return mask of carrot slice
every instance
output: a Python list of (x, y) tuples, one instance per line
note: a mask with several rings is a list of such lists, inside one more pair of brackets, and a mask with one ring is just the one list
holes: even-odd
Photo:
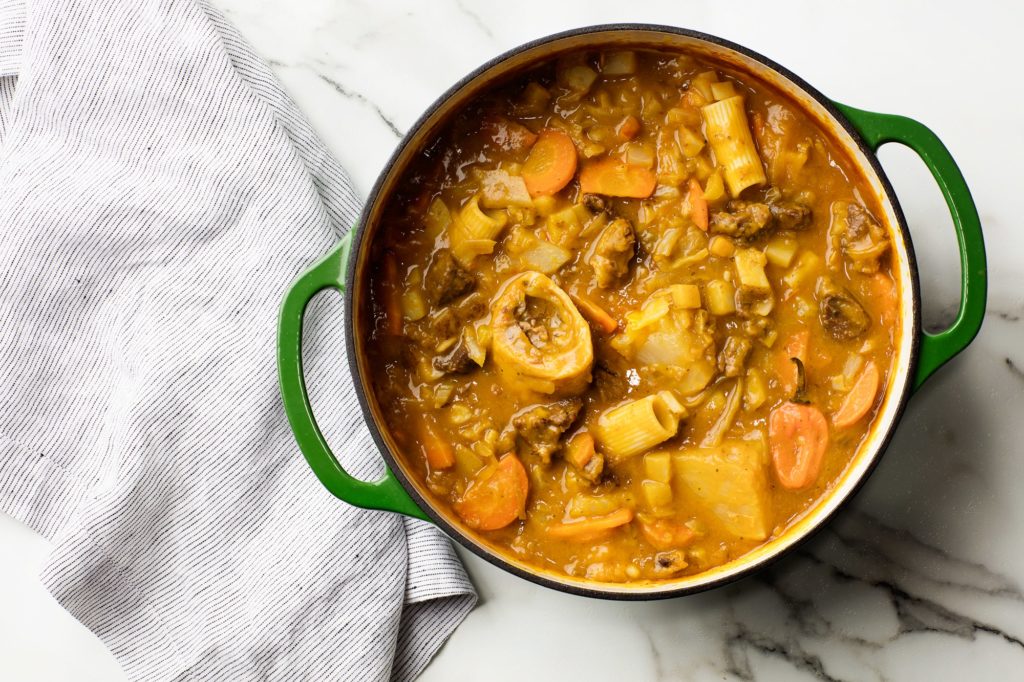
[(436, 432), (434, 428), (426, 421), (422, 421), (420, 431), (421, 447), (430, 470), (443, 470), (451, 467), (455, 464), (454, 450), (451, 444)]
[(556, 193), (566, 186), (575, 174), (577, 166), (577, 155), (575, 146), (568, 134), (561, 131), (548, 129), (541, 131), (522, 168), (522, 177), (531, 196), (551, 195)]
[(696, 179), (692, 178), (689, 180), (688, 195), (691, 219), (696, 226), (703, 231), (708, 231), (709, 227), (709, 213), (707, 200), (705, 199), (703, 190)]
[(610, 334), (614, 332), (618, 326), (618, 322), (598, 304), (590, 299), (579, 295), (570, 295), (570, 297), (575, 304), (580, 313), (588, 320), (604, 332)]
[(645, 518), (638, 518), (640, 531), (647, 542), (657, 549), (664, 550), (686, 546), (692, 541), (696, 534), (690, 528), (669, 519)]
[(828, 424), (820, 410), (810, 405), (787, 402), (773, 410), (769, 419), (769, 438), (771, 453), (777, 478), (785, 488), (794, 490), (806, 487), (817, 479), (829, 440)]
[(403, 320), (402, 315), (400, 286), (397, 260), (393, 252), (387, 251), (384, 258), (384, 284), (383, 301), (387, 334), (395, 336), (402, 336)]
[(580, 188), (583, 193), (588, 193), (631, 198), (648, 198), (654, 191), (657, 180), (654, 172), (646, 167), (627, 164), (613, 158), (604, 158), (584, 165), (580, 173)]
[(846, 428), (853, 425), (862, 419), (868, 412), (874, 403), (880, 382), (880, 373), (875, 363), (868, 363), (851, 389), (844, 398), (839, 408), (833, 415), (833, 423), (838, 428)]
[(520, 460), (513, 454), (508, 454), (495, 465), (485, 468), (474, 477), (460, 500), (454, 505), (454, 509), (470, 528), (484, 531), (500, 529), (511, 523), (524, 512), (529, 486), (527, 474)]
[(628, 524), (633, 518), (633, 510), (627, 507), (622, 507), (606, 515), (588, 518), (577, 521), (556, 524), (548, 528), (547, 532), (549, 536), (562, 539), (581, 540), (589, 539), (606, 531)]
[(618, 126), (616, 131), (619, 137), (625, 140), (632, 140), (639, 132), (641, 128), (641, 124), (636, 117), (628, 114)]
[(898, 303), (895, 284), (890, 277), (882, 273), (877, 273), (872, 277), (869, 288), (872, 292), (872, 298), (871, 302), (878, 310), (882, 323), (886, 326), (891, 326), (896, 322)]
[(582, 470), (586, 467), (596, 454), (594, 437), (588, 432), (580, 432), (571, 438), (566, 445), (564, 455), (565, 460)]

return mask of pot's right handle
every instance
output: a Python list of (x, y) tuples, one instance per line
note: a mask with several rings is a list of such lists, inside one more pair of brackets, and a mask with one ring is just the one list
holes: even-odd
[(920, 156), (937, 182), (950, 210), (958, 241), (961, 265), (961, 299), (957, 317), (949, 328), (939, 333), (923, 332), (914, 384), (915, 390), (940, 367), (968, 346), (980, 330), (986, 309), (987, 285), (987, 268), (983, 237), (978, 213), (966, 181), (946, 147), (932, 131), (917, 121), (901, 116), (866, 111), (835, 103), (875, 152), (884, 143), (897, 142), (910, 148)]

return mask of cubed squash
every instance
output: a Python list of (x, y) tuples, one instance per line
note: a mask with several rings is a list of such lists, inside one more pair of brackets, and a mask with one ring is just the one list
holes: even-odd
[(798, 245), (795, 239), (788, 237), (780, 237), (782, 236), (771, 239), (766, 246), (764, 252), (768, 262), (777, 267), (789, 267), (793, 260), (798, 250)]
[(759, 291), (770, 291), (771, 287), (764, 270), (767, 260), (766, 255), (757, 249), (749, 248), (737, 250), (734, 255), (737, 276), (742, 287)]
[(709, 202), (715, 202), (725, 197), (725, 187), (722, 175), (719, 171), (715, 171), (707, 179), (704, 190), (704, 198)]
[(668, 287), (667, 288), (670, 293), (672, 303), (679, 308), (686, 309), (695, 309), (701, 307), (701, 298), (699, 288), (693, 284), (675, 284)]
[(737, 95), (737, 94), (734, 84), (730, 81), (719, 81), (721, 82), (712, 83), (710, 86), (712, 94), (715, 100), (718, 101), (732, 97)]
[(709, 246), (709, 250), (711, 254), (717, 257), (727, 258), (732, 256), (735, 252), (735, 247), (731, 239), (722, 235), (715, 235), (710, 241)]
[(644, 469), (646, 478), (655, 481), (661, 482), (667, 484), (671, 482), (671, 456), (669, 452), (655, 452), (644, 455)]
[(654, 510), (662, 509), (671, 505), (673, 497), (671, 486), (669, 484), (658, 481), (650, 480), (644, 480), (641, 485), (644, 501), (649, 509)]
[(804, 251), (797, 259), (791, 270), (783, 276), (783, 280), (786, 285), (793, 289), (797, 289), (802, 285), (813, 280), (822, 269), (822, 259), (815, 254), (809, 251)]
[(483, 208), (494, 209), (513, 207), (532, 207), (532, 200), (522, 177), (512, 175), (503, 170), (492, 170), (483, 174), (481, 181), (481, 191), (480, 204)]
[(707, 310), (714, 315), (720, 316), (735, 313), (735, 288), (732, 283), (725, 280), (717, 279), (709, 281), (705, 287), (705, 297)]
[(764, 540), (771, 531), (772, 523), (769, 517), (767, 463), (762, 441), (731, 440), (723, 442), (720, 446), (707, 448), (689, 448), (674, 453), (672, 459), (677, 482), (718, 519), (727, 531), (741, 538)]

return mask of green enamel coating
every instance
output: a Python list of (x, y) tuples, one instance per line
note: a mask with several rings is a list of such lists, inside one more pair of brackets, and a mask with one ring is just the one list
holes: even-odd
[(428, 518), (402, 487), (392, 471), (388, 468), (383, 478), (374, 482), (361, 481), (348, 474), (341, 466), (331, 451), (317, 424), (310, 405), (304, 377), (301, 351), (303, 319), (306, 308), (313, 296), (324, 289), (333, 288), (343, 292), (353, 231), (350, 231), (327, 255), (303, 274), (288, 291), (282, 307), (278, 331), (278, 363), (281, 392), (286, 414), (300, 449), (322, 484), (333, 494), (347, 503), (364, 508), (391, 511), (427, 520)]
[(961, 264), (961, 300), (956, 319), (947, 330), (934, 334), (923, 332), (914, 384), (915, 390), (940, 367), (967, 347), (979, 332), (985, 314), (987, 295), (987, 268), (983, 236), (978, 212), (965, 179), (946, 147), (932, 131), (917, 121), (901, 116), (870, 112), (835, 103), (838, 108), (854, 126), (873, 150), (888, 142), (897, 142), (910, 148), (920, 156), (938, 184), (950, 211), (957, 237)]

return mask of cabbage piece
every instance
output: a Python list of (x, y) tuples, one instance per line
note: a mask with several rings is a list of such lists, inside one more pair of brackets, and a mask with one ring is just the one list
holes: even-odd
[(517, 269), (521, 271), (536, 271), (545, 274), (551, 274), (557, 271), (572, 259), (573, 255), (569, 250), (538, 237), (530, 231), (517, 227), (505, 242), (505, 248)]
[(689, 285), (674, 285), (655, 291), (639, 309), (626, 314), (626, 323), (623, 331), (612, 339), (611, 346), (625, 357), (646, 366), (656, 366), (680, 380), (673, 388), (686, 396), (704, 388), (714, 375), (716, 365), (714, 340), (707, 312), (694, 306), (699, 304), (699, 294)]

